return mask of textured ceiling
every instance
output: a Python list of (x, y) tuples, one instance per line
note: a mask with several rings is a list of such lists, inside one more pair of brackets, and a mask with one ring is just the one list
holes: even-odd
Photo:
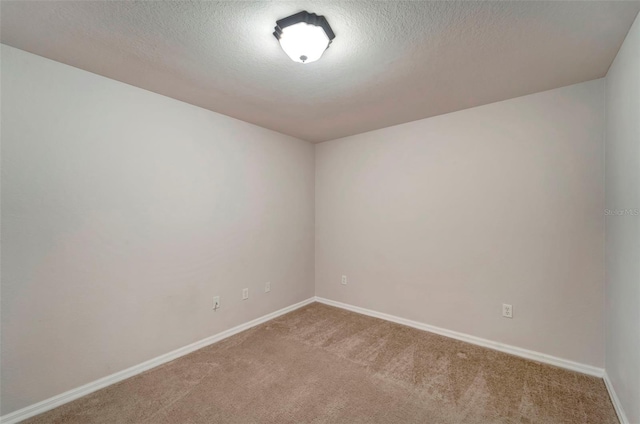
[[(230, 1), (216, 2), (130, 1), (47, 1), (1, 2), (1, 39), (2, 43), (309, 141), (319, 142), (584, 81), (604, 76), (640, 7), (640, 2), (557, 2), (523, 1), (500, 2), (340, 1)], [(276, 20), (302, 10), (326, 15), (337, 37), (320, 61), (305, 65), (292, 62), (282, 51), (272, 33)]]

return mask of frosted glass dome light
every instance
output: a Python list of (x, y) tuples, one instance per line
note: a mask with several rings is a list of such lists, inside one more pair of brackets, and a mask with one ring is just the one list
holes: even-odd
[(274, 33), (274, 36), (278, 39), (283, 50), (293, 61), (301, 63), (310, 63), (318, 60), (331, 43), (335, 36), (325, 17), (304, 11), (277, 21)]

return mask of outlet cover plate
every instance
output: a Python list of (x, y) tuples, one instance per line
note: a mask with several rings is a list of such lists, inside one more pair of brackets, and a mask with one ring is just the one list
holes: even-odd
[(503, 317), (509, 318), (513, 318), (513, 308), (511, 304), (503, 304), (502, 307), (502, 313)]

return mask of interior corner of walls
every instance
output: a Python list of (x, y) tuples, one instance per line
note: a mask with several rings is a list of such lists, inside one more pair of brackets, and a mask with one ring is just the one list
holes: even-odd
[[(632, 235), (638, 230), (637, 221), (628, 216), (614, 214), (605, 216), (605, 356), (607, 375), (605, 380), (617, 411), (622, 411), (621, 422), (640, 423), (640, 325), (640, 287), (637, 283), (640, 272), (640, 238)], [(640, 15), (637, 15), (606, 75), (605, 94), (605, 146), (604, 150), (606, 210), (615, 209), (621, 213), (627, 208), (640, 207), (640, 169), (638, 160), (631, 162), (630, 158), (640, 158), (640, 97)]]
[(613, 405), (617, 416), (621, 424), (635, 424), (630, 422), (627, 416), (621, 401), (609, 376), (606, 370), (605, 370), (603, 378), (604, 383)]

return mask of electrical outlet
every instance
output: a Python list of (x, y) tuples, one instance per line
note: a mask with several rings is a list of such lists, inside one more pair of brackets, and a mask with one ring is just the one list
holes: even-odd
[(514, 317), (513, 316), (513, 309), (512, 305), (508, 304), (503, 304), (502, 307), (502, 313), (503, 317), (510, 318)]
[(271, 286), (270, 282), (266, 282), (265, 285), (265, 293), (271, 291)]
[(242, 291), (242, 299), (245, 300), (249, 298), (249, 290), (248, 288), (244, 288)]
[(342, 285), (346, 285), (347, 283), (347, 277), (346, 275), (342, 275), (341, 283)]
[(220, 308), (220, 296), (214, 296), (213, 299), (213, 310), (215, 311)]

